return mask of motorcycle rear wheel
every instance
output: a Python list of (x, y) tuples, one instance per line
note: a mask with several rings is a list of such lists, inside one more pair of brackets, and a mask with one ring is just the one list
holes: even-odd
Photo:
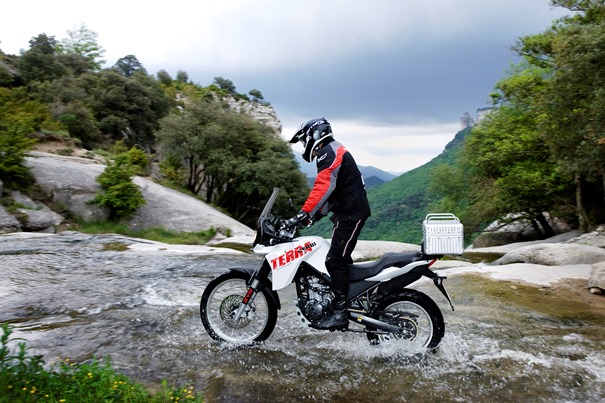
[(203, 292), (200, 304), (200, 314), (203, 325), (207, 332), (213, 339), (234, 344), (245, 344), (267, 340), (274, 329), (277, 318), (277, 308), (267, 289), (261, 289), (238, 321), (234, 321), (234, 316), (248, 290), (247, 282), (248, 276), (243, 272), (230, 271), (219, 276), (210, 282)]
[[(378, 320), (400, 327), (405, 330), (401, 333), (391, 333), (385, 334), (367, 333), (368, 338), (372, 344), (378, 344), (382, 342), (399, 341), (403, 340), (418, 348), (435, 349), (439, 344), (445, 333), (445, 326), (443, 316), (435, 302), (425, 294), (416, 290), (409, 289), (394, 295), (389, 295), (379, 301), (371, 316)], [(377, 330), (368, 327), (369, 332)]]

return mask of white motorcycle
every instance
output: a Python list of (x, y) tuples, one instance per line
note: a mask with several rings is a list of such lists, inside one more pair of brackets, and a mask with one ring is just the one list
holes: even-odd
[[(271, 210), (280, 189), (275, 188), (259, 219), (253, 253), (265, 256), (256, 267), (233, 268), (211, 281), (204, 290), (200, 306), (201, 319), (206, 330), (211, 337), (219, 341), (240, 344), (263, 341), (269, 337), (274, 329), (281, 304), (277, 291), (295, 282), (297, 297), (297, 314), (301, 316), (302, 322), (315, 329), (326, 330), (319, 325), (324, 318), (332, 313), (331, 301), (334, 296), (330, 289), (331, 280), (324, 263), (330, 244), (323, 237), (313, 236), (294, 237), (297, 228), (284, 227), (285, 221), (271, 214)], [(436, 348), (444, 335), (445, 326), (443, 316), (436, 303), (424, 293), (406, 287), (425, 276), (430, 278), (445, 297), (453, 310), (453, 304), (443, 284), (445, 278), (434, 273), (429, 267), (443, 255), (424, 254), (424, 239), (422, 252), (396, 253), (387, 253), (376, 261), (352, 264), (349, 268), (350, 286), (348, 298), (351, 302), (348, 312), (350, 325), (346, 331), (365, 333), (370, 341), (375, 344), (385, 340), (405, 340), (423, 348), (432, 349)]]

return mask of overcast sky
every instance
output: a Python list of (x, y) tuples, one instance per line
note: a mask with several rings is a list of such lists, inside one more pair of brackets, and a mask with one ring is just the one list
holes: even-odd
[(331, 122), (336, 138), (346, 145), (360, 165), (371, 165), (387, 171), (402, 172), (418, 167), (439, 154), (460, 128), (460, 118), (465, 111), (474, 116), (477, 109), (489, 106), (489, 94), (515, 57), (510, 48), (520, 36), (544, 32), (553, 20), (569, 13), (566, 9), (552, 8), (547, 0), (312, 0), (301, 1), (273, 0), (175, 0), (164, 2), (129, 0), (99, 2), (56, 0), (52, 1), (12, 1), (3, 3), (0, 30), (0, 49), (9, 54), (19, 54), (21, 49), (28, 49), (31, 38), (43, 33), (61, 40), (72, 30), (83, 24), (98, 34), (98, 41), (105, 51), (106, 68), (125, 55), (135, 55), (151, 75), (163, 69), (174, 77), (179, 69), (187, 72), (191, 81), (206, 86), (216, 77), (229, 78), (241, 94), (257, 88), (274, 107), (283, 125), (283, 137), (289, 138), (301, 123), (310, 118), (323, 116)]

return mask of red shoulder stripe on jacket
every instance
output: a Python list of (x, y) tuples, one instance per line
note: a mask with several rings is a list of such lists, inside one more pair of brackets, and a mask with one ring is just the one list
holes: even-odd
[[(308, 213), (312, 216), (319, 211), (326, 202), (334, 190), (336, 186), (337, 175), (343, 160), (343, 157), (347, 150), (343, 145), (339, 145), (335, 152), (334, 160), (330, 166), (320, 171), (316, 178), (312, 189), (307, 199), (302, 208), (302, 210)], [(335, 143), (330, 143), (331, 145)]]

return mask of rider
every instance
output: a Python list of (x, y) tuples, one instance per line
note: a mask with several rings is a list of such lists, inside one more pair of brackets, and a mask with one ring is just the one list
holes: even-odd
[(329, 122), (324, 118), (317, 118), (305, 121), (291, 139), (290, 143), (302, 142), (304, 148), (303, 157), (308, 163), (315, 159), (318, 173), (311, 191), (300, 212), (287, 221), (287, 225), (309, 225), (332, 212), (331, 220), (334, 226), (332, 236), (331, 245), (326, 258), (326, 267), (332, 279), (331, 289), (335, 296), (332, 302), (333, 314), (322, 321), (321, 327), (336, 329), (345, 329), (348, 325), (347, 309), (348, 305), (349, 280), (347, 265), (352, 263), (351, 255), (366, 220), (371, 214), (363, 178), (353, 157), (342, 144), (335, 140)]

